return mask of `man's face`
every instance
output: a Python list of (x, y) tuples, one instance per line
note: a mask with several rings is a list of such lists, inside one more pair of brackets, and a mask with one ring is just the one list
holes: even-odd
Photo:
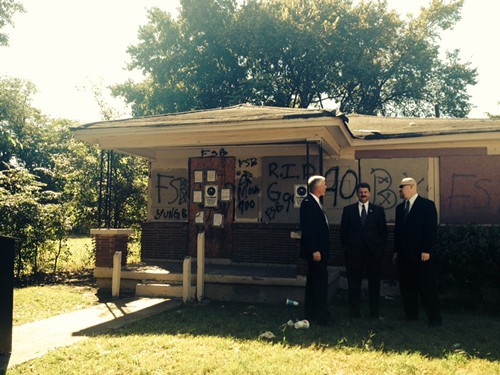
[(323, 179), (323, 181), (319, 181), (316, 185), (313, 194), (317, 196), (317, 197), (321, 197), (325, 195), (326, 191), (326, 183)]
[(400, 185), (399, 190), (400, 197), (407, 200), (411, 198), (416, 192), (415, 190), (415, 186), (412, 184), (402, 184), (404, 185)]
[(362, 187), (357, 190), (357, 195), (360, 202), (364, 204), (369, 201), (370, 196), (370, 192), (368, 188), (364, 187)]

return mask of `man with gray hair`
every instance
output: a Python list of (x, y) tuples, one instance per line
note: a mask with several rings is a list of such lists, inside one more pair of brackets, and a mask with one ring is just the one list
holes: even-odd
[(403, 178), (399, 186), (400, 197), (405, 200), (396, 207), (396, 213), (393, 261), (398, 264), (400, 289), (404, 307), (405, 320), (417, 320), (419, 311), (418, 300), (419, 296), (427, 314), (430, 326), (438, 326), (442, 323), (435, 272), (435, 256), (437, 237), (437, 212), (434, 202), (417, 194), (417, 182), (411, 177)]
[(308, 262), (308, 270), (306, 282), (304, 307), (305, 319), (312, 321), (316, 321), (319, 325), (328, 325), (332, 319), (327, 305), (328, 287), (328, 276), (327, 265), (330, 247), (329, 234), (329, 226), (327, 217), (320, 199), (326, 192), (326, 182), (324, 176), (313, 176), (308, 179), (309, 195), (302, 201), (300, 209), (301, 239), (300, 256)]

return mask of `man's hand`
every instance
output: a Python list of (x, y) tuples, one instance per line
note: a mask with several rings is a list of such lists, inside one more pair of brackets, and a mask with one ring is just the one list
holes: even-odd
[(321, 260), (321, 253), (318, 251), (317, 251), (312, 254), (313, 256), (313, 261), (318, 262), (322, 261)]
[(424, 252), (422, 252), (421, 255), (421, 260), (424, 262), (428, 261), (430, 258), (430, 253)]
[(394, 253), (392, 259), (393, 264), (397, 264), (398, 262), (398, 253)]

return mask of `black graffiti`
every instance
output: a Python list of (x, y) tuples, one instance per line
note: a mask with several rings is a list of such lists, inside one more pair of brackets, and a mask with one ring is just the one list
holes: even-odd
[(251, 172), (244, 170), (241, 174), (238, 184), (237, 191), (238, 200), (237, 207), (241, 214), (247, 211), (256, 207), (254, 196), (257, 197), (260, 191), (260, 187), (257, 185), (253, 185), (253, 175)]
[(392, 184), (393, 180), (392, 177), (387, 170), (380, 168), (372, 168), (369, 174), (373, 175), (372, 191), (372, 195), (374, 198), (374, 203), (381, 206), (385, 209), (390, 209), (396, 206), (397, 202), (397, 195), (395, 191), (391, 189)]
[(287, 192), (282, 193), (281, 191), (277, 190), (273, 190), (274, 186), (277, 185), (277, 182), (272, 182), (268, 187), (267, 191), (267, 195), (268, 199), (275, 203), (271, 206), (266, 208), (265, 213), (266, 217), (271, 221), (275, 219), (277, 215), (282, 212), (288, 213), (292, 204), (293, 206), (294, 195)]
[(287, 163), (280, 165), (279, 164), (275, 162), (271, 162), (268, 166), (268, 176), (283, 180), (290, 179), (294, 179), (299, 180), (300, 176), (301, 175), (291, 174), (293, 167), (296, 167), (296, 164), (291, 163)]
[(327, 185), (327, 194), (332, 192), (333, 196), (333, 207), (337, 207), (337, 201), (339, 196), (343, 199), (350, 199), (356, 192), (356, 186), (358, 183), (358, 176), (356, 172), (350, 169), (345, 172), (339, 180), (340, 170), (339, 165), (331, 168), (325, 173), (325, 177)]
[(223, 148), (218, 149), (220, 150), (201, 149), (201, 157), (224, 157), (228, 155), (228, 152)]
[[(157, 184), (155, 187), (157, 191), (157, 197), (158, 203), (162, 203), (161, 200), (161, 193), (163, 189), (168, 190), (173, 189), (175, 193), (172, 200), (166, 203), (171, 204), (176, 202), (180, 205), (187, 203), (189, 198), (189, 185), (188, 180), (182, 177), (178, 177), (167, 175), (163, 175), (159, 173), (157, 175)], [(166, 181), (165, 185), (162, 184), (164, 179)]]
[[(454, 202), (458, 199), (463, 199), (467, 201), (471, 199), (471, 194), (460, 194), (456, 193), (457, 186), (467, 186), (467, 183), (463, 183), (463, 179), (474, 179), (478, 176), (471, 174), (453, 174), (451, 177), (451, 190), (449, 198), (449, 208), (452, 209)], [(491, 197), (488, 190), (481, 185), (485, 182), (491, 183), (492, 181), (488, 179), (477, 179), (471, 184), (474, 188), (482, 193), (483, 197), (484, 204), (480, 205), (476, 205), (471, 208), (477, 209), (481, 209), (490, 208), (491, 201)], [(471, 191), (467, 189), (466, 191)]]
[(156, 209), (155, 215), (154, 216), (154, 220), (165, 219), (186, 220), (188, 216), (187, 209), (181, 209), (173, 207), (173, 208), (166, 209), (162, 208)]
[(239, 167), (240, 168), (244, 167), (249, 168), (257, 165), (257, 158), (253, 157), (245, 159), (238, 159), (238, 163)]

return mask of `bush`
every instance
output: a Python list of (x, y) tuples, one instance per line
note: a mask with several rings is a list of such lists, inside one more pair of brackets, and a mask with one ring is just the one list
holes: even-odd
[(500, 284), (500, 225), (467, 225), (463, 226), (447, 225), (439, 227), (438, 275), (438, 281), (441, 292), (447, 292), (453, 290), (460, 291), (462, 295), (470, 292), (470, 296), (477, 303), (481, 301), (484, 291), (493, 288), (497, 288)]

